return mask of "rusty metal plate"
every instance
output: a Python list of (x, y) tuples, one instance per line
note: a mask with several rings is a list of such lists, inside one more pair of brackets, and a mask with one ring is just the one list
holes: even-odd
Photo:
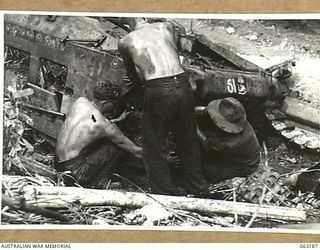
[(26, 85), (34, 90), (34, 94), (29, 97), (29, 99), (32, 105), (42, 108), (47, 109), (53, 111), (59, 111), (60, 109), (56, 94), (42, 88), (33, 84), (29, 83)]
[(48, 110), (31, 105), (27, 104), (22, 104), (22, 108), (27, 111), (29, 115), (32, 119), (33, 123), (32, 127), (37, 130), (50, 137), (55, 139), (57, 138), (60, 131), (62, 125), (65, 119), (65, 114)]
[[(97, 48), (91, 48), (83, 45), (72, 43), (63, 43), (61, 39), (63, 33), (59, 34), (50, 31), (57, 29), (57, 22), (50, 22), (45, 28), (37, 24), (36, 20), (41, 23), (41, 18), (35, 17), (30, 21), (30, 17), (20, 17), (14, 16), (6, 16), (4, 38), (5, 44), (18, 49), (29, 52), (34, 60), (31, 60), (28, 81), (32, 83), (36, 83), (40, 65), (40, 59), (44, 58), (58, 64), (65, 65), (68, 69), (65, 87), (73, 90), (74, 98), (85, 96), (92, 99), (92, 86), (98, 81), (104, 81), (108, 79), (118, 82), (121, 86), (124, 85), (123, 76), (126, 71), (123, 64), (122, 59), (109, 53)], [(83, 27), (77, 27), (79, 32), (84, 32)], [(64, 26), (68, 26), (70, 23), (64, 23)], [(55, 26), (50, 29), (47, 26)], [(26, 23), (21, 23), (24, 19)]]

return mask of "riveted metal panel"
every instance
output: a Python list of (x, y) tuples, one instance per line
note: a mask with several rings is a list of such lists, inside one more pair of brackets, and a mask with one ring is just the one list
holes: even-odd
[[(6, 45), (31, 53), (31, 59), (28, 81), (32, 83), (36, 83), (37, 73), (39, 66), (39, 60), (43, 58), (62, 65), (66, 66), (68, 70), (65, 87), (69, 88), (73, 90), (74, 98), (85, 96), (91, 99), (92, 93), (92, 87), (95, 82), (99, 81), (112, 80), (122, 85), (125, 72), (122, 59), (98, 48), (92, 48), (72, 42), (63, 42), (62, 38), (47, 34), (41, 31), (25, 27), (24, 25), (16, 23), (5, 21), (5, 26), (4, 39)], [(53, 22), (47, 25), (55, 25)]]

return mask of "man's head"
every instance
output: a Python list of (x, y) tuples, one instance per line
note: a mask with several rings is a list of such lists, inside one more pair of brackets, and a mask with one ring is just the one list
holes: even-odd
[(216, 100), (211, 101), (208, 105), (206, 109), (209, 115), (216, 126), (225, 132), (230, 133), (238, 133), (242, 132), (246, 121), (246, 115), (245, 110), (243, 106), (237, 99), (230, 97), (222, 99)]
[(109, 80), (108, 80), (101, 82), (97, 82), (93, 89), (93, 98), (94, 102), (99, 109), (102, 114), (109, 119), (114, 118), (120, 113), (119, 108), (121, 88), (119, 84), (118, 85), (115, 81)]
[(120, 19), (120, 23), (125, 26), (129, 27), (131, 31), (135, 29), (138, 25), (142, 23), (146, 23), (146, 18), (142, 18), (126, 17), (121, 17)]
[(147, 20), (146, 21), (149, 23), (166, 22), (166, 19), (164, 18), (153, 17), (149, 17), (145, 19)]

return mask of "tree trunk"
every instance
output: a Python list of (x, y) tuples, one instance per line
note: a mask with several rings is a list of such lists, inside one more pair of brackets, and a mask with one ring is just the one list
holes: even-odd
[(60, 187), (38, 186), (25, 186), (23, 189), (26, 203), (35, 204), (41, 207), (50, 207), (55, 208), (68, 207), (72, 202), (84, 206), (122, 206), (134, 208), (142, 207), (149, 204), (160, 203), (166, 208), (183, 210), (208, 213), (239, 214), (237, 215), (254, 216), (266, 219), (277, 219), (293, 221), (306, 221), (306, 212), (292, 208), (262, 205), (240, 202), (236, 202), (195, 198), (176, 196), (154, 195), (139, 193), (120, 191), (100, 190), (79, 188), (75, 187)]

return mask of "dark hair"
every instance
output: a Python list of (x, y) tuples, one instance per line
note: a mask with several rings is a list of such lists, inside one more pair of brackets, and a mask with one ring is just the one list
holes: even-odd
[(120, 24), (123, 26), (129, 26), (130, 28), (130, 30), (134, 30), (136, 26), (137, 22), (137, 19), (144, 19), (142, 20), (147, 21), (147, 18), (141, 17), (121, 17), (119, 20)]
[(119, 20), (122, 25), (129, 25), (130, 28), (133, 28), (134, 27), (136, 23), (135, 18), (131, 17), (121, 17)]
[(93, 89), (93, 97), (99, 100), (104, 100), (115, 99), (119, 97), (121, 90), (121, 86), (117, 83), (115, 81), (109, 80), (107, 80), (103, 82), (97, 82)]
[(166, 19), (165, 18), (151, 17), (150, 18), (146, 18), (147, 22), (150, 23), (162, 22), (166, 22)]

